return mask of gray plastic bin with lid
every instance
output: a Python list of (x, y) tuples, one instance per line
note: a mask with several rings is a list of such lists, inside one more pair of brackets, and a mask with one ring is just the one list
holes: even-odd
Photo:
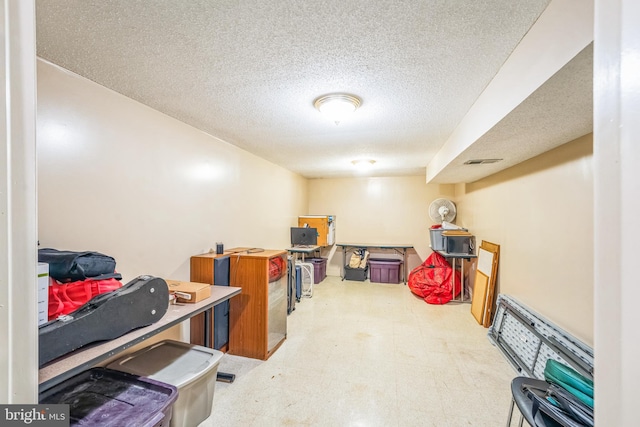
[(123, 357), (108, 365), (108, 368), (142, 376), (173, 385), (178, 388), (178, 398), (173, 406), (173, 411), (170, 427), (195, 427), (210, 416), (212, 407), (218, 366), (222, 357), (223, 353), (214, 349), (171, 340), (165, 340)]

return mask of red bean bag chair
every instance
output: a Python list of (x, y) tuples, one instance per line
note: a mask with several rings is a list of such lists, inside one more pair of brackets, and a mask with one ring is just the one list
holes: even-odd
[[(408, 280), (408, 286), (412, 293), (422, 298), (429, 304), (445, 304), (450, 301), (454, 296), (452, 292), (452, 276), (454, 272), (447, 260), (437, 252), (433, 252), (422, 264), (410, 272)], [(459, 295), (461, 287), (460, 275), (460, 271), (455, 271), (454, 289), (455, 296)]]

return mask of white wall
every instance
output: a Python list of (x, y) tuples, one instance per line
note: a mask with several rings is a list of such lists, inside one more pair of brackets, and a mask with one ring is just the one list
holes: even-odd
[(640, 4), (637, 0), (597, 0), (595, 4), (594, 85), (595, 243), (595, 366), (596, 426), (638, 426), (638, 411), (640, 367), (640, 345), (637, 326), (640, 322), (637, 248), (640, 237), (640, 168), (640, 147), (638, 143), (640, 99)]
[(456, 186), (456, 200), (461, 224), (475, 234), (478, 243), (486, 240), (500, 245), (499, 292), (511, 295), (529, 307), (587, 343), (593, 347), (593, 262), (593, 160), (592, 135), (587, 135), (528, 161), (471, 184)]
[[(452, 197), (454, 193), (454, 185), (425, 184), (424, 176), (408, 176), (404, 177), (359, 177), (309, 180), (309, 214), (329, 214), (336, 215), (336, 243), (384, 244), (412, 244), (416, 250), (409, 255), (408, 272), (427, 258), (431, 251), (429, 247), (429, 228), (432, 224), (428, 214), (429, 204), (437, 197)], [(339, 250), (329, 259), (328, 274), (339, 275), (343, 254)], [(392, 253), (388, 252), (382, 255), (391, 257)]]
[(38, 165), (39, 239), (41, 247), (75, 250), (94, 250), (115, 256), (119, 270), (127, 281), (143, 273), (181, 280), (189, 280), (189, 257), (214, 247), (217, 241), (223, 242), (225, 247), (244, 246), (276, 249), (289, 247), (289, 227), (297, 224), (297, 216), (307, 213), (307, 181), (300, 176), (248, 153), (139, 103), (44, 61), (38, 60)]

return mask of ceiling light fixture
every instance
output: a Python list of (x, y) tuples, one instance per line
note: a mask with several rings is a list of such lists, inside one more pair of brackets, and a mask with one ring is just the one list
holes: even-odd
[(353, 160), (352, 163), (356, 168), (363, 170), (372, 168), (376, 161), (371, 159), (361, 159), (357, 160)]
[(321, 96), (314, 101), (314, 107), (337, 124), (338, 124), (347, 116), (355, 111), (362, 103), (361, 99), (357, 96), (344, 93), (334, 93)]

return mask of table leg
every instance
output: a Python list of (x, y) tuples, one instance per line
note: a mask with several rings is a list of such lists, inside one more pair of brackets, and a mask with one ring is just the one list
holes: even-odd
[(406, 249), (403, 248), (403, 254), (402, 252), (403, 258), (403, 273), (404, 283), (406, 286), (407, 282), (407, 268), (406, 261), (407, 263), (406, 254)]
[(211, 308), (204, 311), (204, 346), (209, 348), (213, 348), (211, 341), (211, 316), (213, 308)]
[[(211, 315), (214, 308), (210, 308), (204, 311), (204, 335), (205, 333), (204, 342), (204, 346), (209, 348), (213, 348), (211, 341)], [(235, 374), (224, 373), (219, 371), (216, 375), (216, 380), (222, 382), (233, 383), (235, 379)]]
[(340, 268), (341, 276), (341, 280), (344, 281), (345, 279), (344, 270), (346, 263), (346, 256), (347, 248), (343, 246), (342, 249), (342, 256), (343, 260), (342, 264)]
[(465, 297), (464, 289), (465, 291), (464, 282), (464, 258), (462, 258), (460, 259), (461, 287), (461, 294), (460, 301), (464, 303)]
[(456, 262), (456, 258), (451, 258), (452, 270), (452, 301), (455, 301), (455, 280)]

